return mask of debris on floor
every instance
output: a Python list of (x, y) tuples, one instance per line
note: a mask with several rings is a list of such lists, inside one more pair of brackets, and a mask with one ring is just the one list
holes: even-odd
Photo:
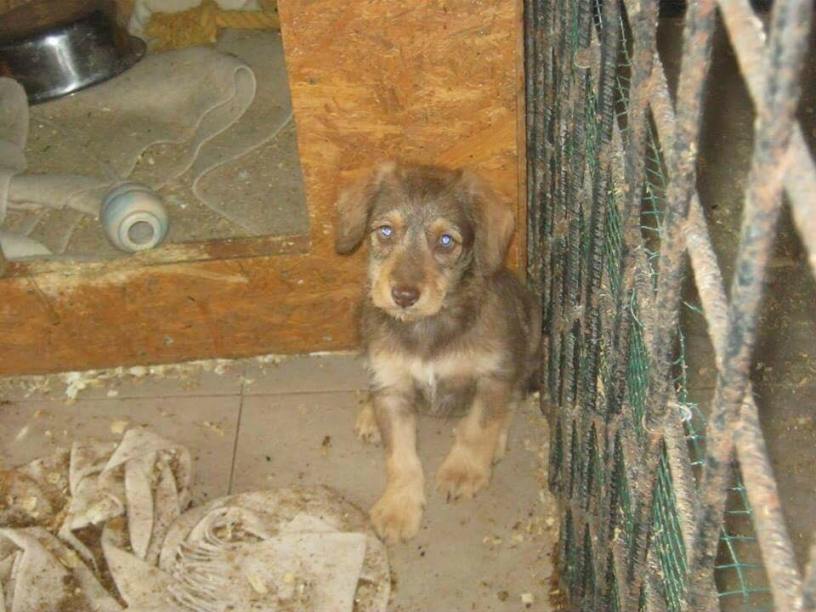
[[(202, 375), (212, 373), (221, 376), (237, 373), (245, 364), (251, 364), (262, 372), (267, 369), (276, 367), (288, 359), (285, 355), (270, 354), (239, 361), (227, 359), (200, 360), (174, 364), (122, 367), (81, 371), (71, 371), (57, 374), (8, 377), (0, 377), (0, 397), (14, 393), (21, 394), (25, 397), (43, 394), (54, 397), (61, 396), (69, 403), (75, 401), (83, 391), (108, 386), (107, 397), (118, 397), (117, 385), (128, 382), (154, 381), (164, 379), (178, 381), (180, 385), (186, 388), (194, 388), (198, 383)], [(244, 377), (243, 382), (248, 385), (253, 384), (254, 380)]]
[(365, 514), (326, 487), (297, 488), (250, 492), (220, 498), (189, 510), (192, 459), (188, 450), (145, 429), (132, 428), (116, 443), (76, 441), (70, 451), (62, 451), (0, 474), (0, 600), (11, 610), (252, 610), (385, 610), (390, 594), (390, 573), (385, 548), (369, 529)]
[[(158, 366), (127, 367), (74, 374), (71, 378), (88, 381), (73, 401), (66, 396), (66, 374), (0, 379), (3, 417), (0, 421), (0, 444), (5, 448), (3, 468), (22, 465), (76, 439), (100, 438), (116, 442), (133, 427), (146, 428), (186, 447), (194, 454), (195, 476), (191, 492), (194, 506), (202, 506), (219, 497), (266, 489), (328, 484), (357, 508), (367, 510), (381, 496), (385, 474), (382, 448), (360, 443), (353, 427), (368, 385), (361, 359), (353, 353), (319, 353), (310, 355), (269, 356), (231, 361), (215, 360)], [(475, 499), (450, 504), (428, 486), (425, 524), (414, 541), (387, 549), (391, 577), (389, 611), (443, 610), (453, 612), (475, 610), (525, 610), (520, 595), (530, 593), (535, 599), (529, 610), (558, 609), (551, 574), (559, 527), (556, 503), (548, 491), (546, 471), (550, 434), (535, 396), (521, 403), (512, 424), (507, 455), (495, 468), (491, 485)], [(417, 421), (421, 456), (429, 482), (450, 450), (454, 421), (422, 416)], [(249, 588), (273, 590), (252, 574)], [(347, 530), (364, 531), (364, 516)], [(353, 509), (350, 520), (357, 521), (360, 513)], [(294, 581), (298, 572), (291, 572), (286, 582)], [(361, 582), (356, 596), (364, 601)]]

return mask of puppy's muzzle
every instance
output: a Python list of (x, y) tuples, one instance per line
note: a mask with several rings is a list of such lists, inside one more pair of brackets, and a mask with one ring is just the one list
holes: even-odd
[(402, 308), (408, 308), (415, 304), (419, 300), (420, 292), (416, 287), (404, 285), (396, 286), (391, 289), (391, 294), (395, 303)]

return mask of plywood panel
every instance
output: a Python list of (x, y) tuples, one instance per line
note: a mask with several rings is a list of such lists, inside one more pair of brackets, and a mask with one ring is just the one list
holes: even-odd
[[(361, 0), (341, 2), (334, 0), (283, 0), (279, 4), (302, 161), (306, 176), (309, 201), (314, 204), (312, 220), (328, 234), (331, 220), (323, 215), (323, 204), (333, 199), (338, 178), (345, 181), (376, 162), (390, 157), (420, 162), (472, 166), (488, 178), (512, 206), (519, 207), (517, 129), (518, 56), (520, 7), (517, 2), (502, 0), (458, 0), (423, 2), (412, 0)], [(520, 242), (515, 243), (510, 258), (518, 263)]]
[(311, 347), (330, 349), (348, 348), (355, 343), (352, 315), (359, 293), (360, 271), (346, 262), (327, 267), (315, 257), (283, 256), (147, 266), (120, 265), (87, 266), (74, 276), (58, 272), (4, 279), (0, 285), (0, 340), (3, 358), (0, 369), (3, 373), (25, 373), (141, 363), (167, 362), (214, 356), (235, 357), (267, 352), (299, 352)]
[(332, 241), (333, 205), (339, 186), (384, 157), (472, 166), (486, 176), (517, 211), (521, 225), (509, 258), (516, 267), (521, 262), (524, 210), (519, 201), (517, 123), (519, 3), (496, 0), (461, 0), (421, 2), (405, 0), (282, 0), (279, 5), (311, 223), (308, 253), (260, 256), (216, 243), (175, 248), (183, 262), (173, 264), (161, 251), (106, 263), (11, 264), (0, 282), (0, 374), (28, 373), (216, 357), (236, 357), (269, 352), (295, 352), (352, 348), (356, 343), (354, 315), (360, 293), (363, 252), (347, 259), (334, 255)]
[(3, 13), (16, 7), (26, 3), (31, 0), (0, 0), (0, 13)]
[[(135, 0), (114, 0), (114, 2), (117, 6), (117, 13), (122, 19), (125, 24), (132, 11)], [(33, 0), (0, 0), (0, 14), (1, 14), (18, 6), (31, 2)]]

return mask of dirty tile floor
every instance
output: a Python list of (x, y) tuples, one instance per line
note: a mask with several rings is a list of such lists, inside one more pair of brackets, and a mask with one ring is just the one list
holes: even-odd
[[(123, 369), (92, 374), (0, 380), (0, 439), (3, 467), (11, 467), (44, 455), (76, 438), (116, 439), (125, 427), (144, 426), (188, 446), (195, 457), (194, 504), (231, 493), (292, 485), (328, 485), (367, 511), (382, 492), (384, 473), (381, 448), (365, 445), (354, 436), (353, 425), (366, 383), (360, 361), (352, 355), (336, 354)], [(523, 406), (514, 420), (508, 456), (496, 467), (490, 488), (473, 500), (449, 504), (431, 489), (434, 474), (451, 444), (454, 421), (420, 417), (420, 451), (428, 482), (428, 505), (422, 531), (410, 543), (388, 547), (395, 590), (390, 609), (401, 611), (429, 611), (550, 609), (551, 554), (558, 535), (554, 501), (545, 489), (548, 432), (533, 399)]]

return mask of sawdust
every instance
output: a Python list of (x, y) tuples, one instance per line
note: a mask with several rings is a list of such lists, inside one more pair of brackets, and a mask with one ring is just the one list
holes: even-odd
[(223, 427), (219, 424), (211, 421), (206, 420), (201, 423), (205, 428), (215, 433), (221, 437), (223, 437), (225, 434)]
[[(504, 529), (499, 533), (486, 533), (482, 538), (482, 544), (492, 555), (501, 556), (511, 550), (523, 547), (536, 547), (546, 551), (558, 540), (559, 523), (557, 519), (558, 506), (548, 487), (549, 438), (542, 430), (542, 416), (539, 410), (540, 396), (536, 393), (531, 396), (527, 404), (522, 405), (517, 418), (526, 420), (523, 429), (530, 434), (518, 441), (523, 451), (534, 455), (535, 476), (538, 493), (538, 501), (522, 520), (517, 521), (511, 526), (509, 535)], [(483, 586), (489, 587), (498, 601), (504, 604), (515, 602), (520, 609), (561, 609), (557, 591), (557, 576), (553, 568), (553, 575), (537, 578), (523, 590), (513, 592), (503, 584), (496, 585), (483, 582)], [(549, 584), (549, 589), (537, 595), (533, 591), (538, 589), (539, 584)], [(541, 601), (548, 597), (550, 607)], [(551, 567), (555, 568), (555, 556)]]
[(116, 420), (111, 423), (110, 429), (112, 434), (116, 435), (122, 435), (127, 428), (129, 424), (129, 420)]
[[(276, 367), (289, 358), (284, 355), (271, 354), (243, 360), (213, 359), (174, 364), (124, 367), (68, 372), (55, 374), (11, 377), (0, 378), (0, 397), (19, 397), (25, 399), (35, 396), (62, 397), (67, 404), (75, 402), (83, 393), (87, 394), (93, 390), (105, 388), (105, 396), (111, 398), (120, 396), (117, 387), (126, 384), (143, 384), (149, 381), (164, 380), (177, 381), (185, 390), (192, 390), (200, 386), (202, 377), (206, 374), (214, 374), (220, 376), (234, 376), (241, 382), (252, 384), (255, 380), (242, 376), (243, 368), (246, 364), (252, 364), (261, 374), (267, 369)], [(17, 435), (21, 438), (28, 434), (23, 428)], [(209, 426), (213, 430), (218, 428)]]

